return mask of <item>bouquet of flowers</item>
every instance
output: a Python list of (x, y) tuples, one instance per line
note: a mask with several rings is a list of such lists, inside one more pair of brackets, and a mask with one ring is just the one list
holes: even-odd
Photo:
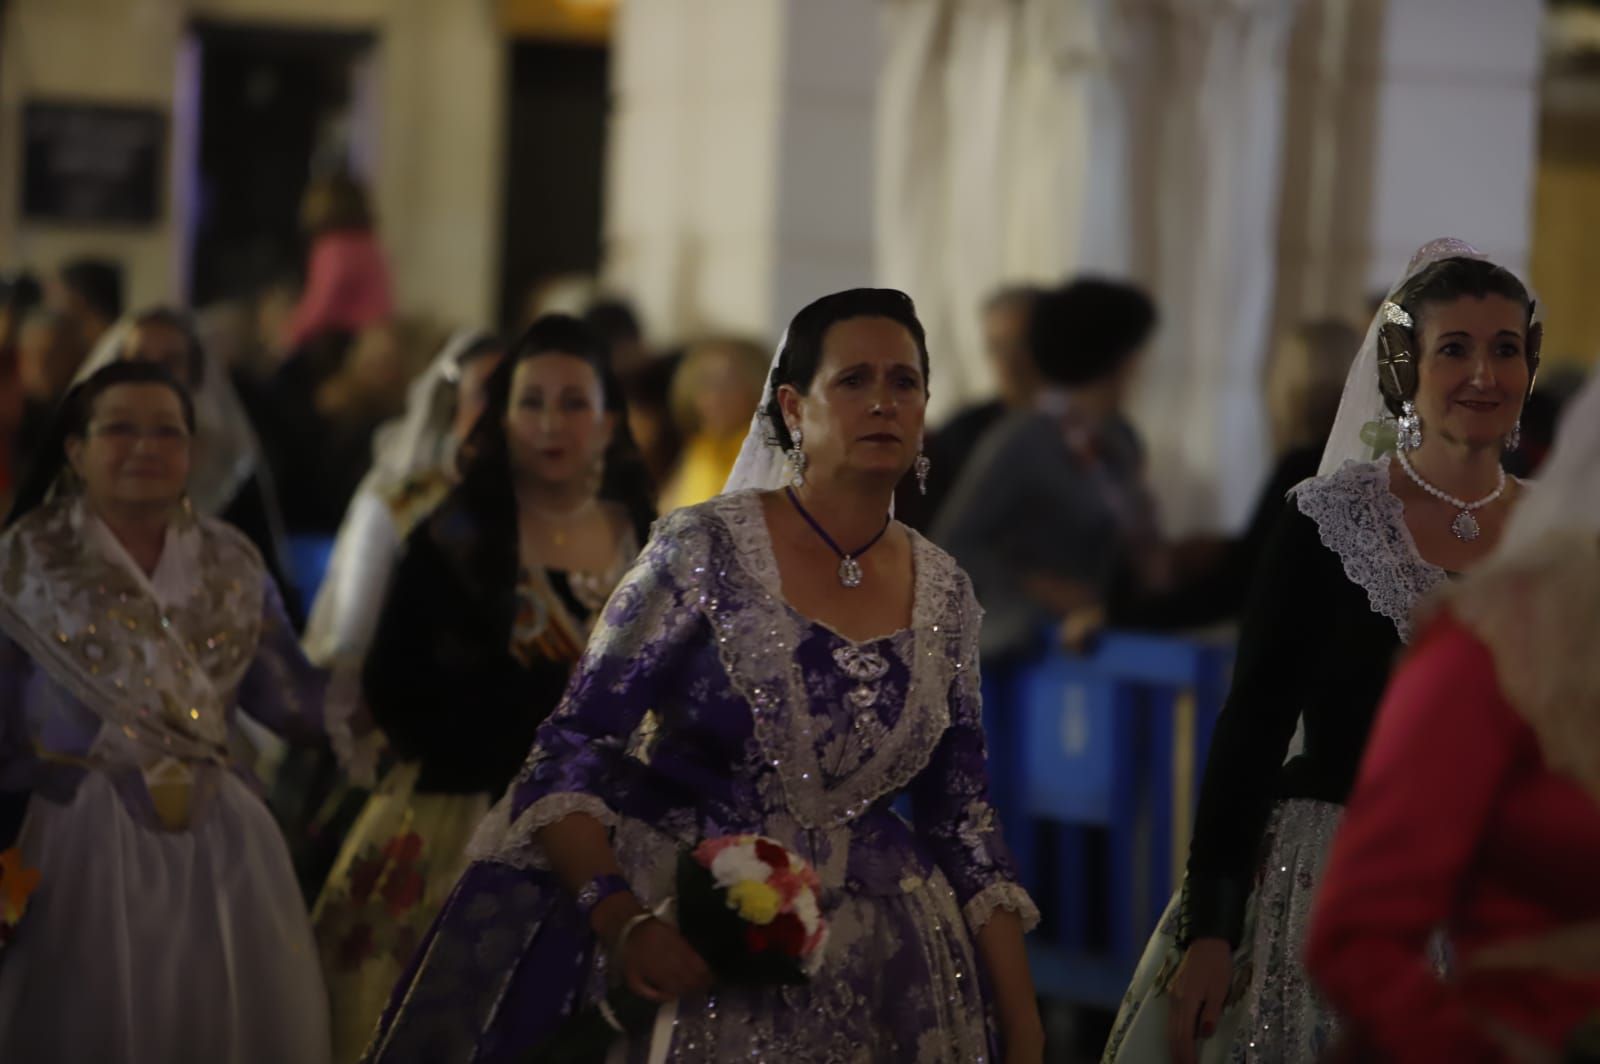
[[(820, 881), (811, 865), (775, 840), (755, 835), (735, 835), (708, 840), (679, 856), (674, 903), (679, 931), (712, 970), (718, 982), (748, 987), (804, 984), (819, 967), (828, 931), (819, 907)], [(601, 1059), (617, 1034), (645, 1032), (659, 1008), (622, 987), (613, 990), (602, 1005), (576, 1015), (529, 1059), (546, 1064), (570, 1064)]]
[(14, 847), (0, 852), (0, 951), (9, 942), (26, 911), (29, 898), (36, 889), (41, 877), (40, 870), (23, 867), (20, 850)]

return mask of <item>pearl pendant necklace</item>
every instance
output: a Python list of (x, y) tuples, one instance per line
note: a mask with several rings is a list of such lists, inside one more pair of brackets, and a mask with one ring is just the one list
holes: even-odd
[(1497, 468), (1498, 478), (1497, 486), (1489, 495), (1470, 503), (1447, 493), (1428, 482), (1416, 471), (1403, 451), (1396, 451), (1399, 461), (1404, 471), (1416, 485), (1430, 495), (1450, 505), (1459, 511), (1450, 526), (1452, 534), (1461, 542), (1474, 542), (1481, 534), (1481, 527), (1475, 515), (1476, 511), (1496, 501), (1503, 493), (1508, 483), (1504, 468)]

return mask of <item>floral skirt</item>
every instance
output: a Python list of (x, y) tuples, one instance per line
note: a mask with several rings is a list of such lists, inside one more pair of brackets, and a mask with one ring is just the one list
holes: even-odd
[[(1303, 950), (1315, 893), (1343, 807), (1320, 801), (1294, 799), (1280, 803), (1269, 822), (1256, 887), (1247, 905), (1241, 946), (1234, 956), (1235, 981), (1216, 1033), (1201, 1046), (1201, 1061), (1209, 1064), (1314, 1064), (1330, 1045), (1337, 1030), (1336, 1020), (1314, 991), (1303, 969)], [(1103, 1064), (1164, 1064), (1171, 1058), (1167, 1047), (1168, 989), (1183, 954), (1178, 948), (1179, 898), (1172, 899), (1135, 972), (1103, 1056)]]
[[(884, 896), (839, 891), (823, 900), (830, 930), (821, 968), (807, 985), (777, 989), (717, 988), (709, 995), (681, 1001), (654, 1058), (685, 1064), (764, 1060), (833, 1064), (971, 1064), (993, 1060), (993, 1040), (970, 934), (953, 891), (940, 873), (926, 880), (907, 879), (900, 893)], [(367, 1060), (379, 1064), (495, 1064), (521, 1060), (559, 1029), (566, 1018), (606, 994), (608, 967), (568, 896), (547, 871), (482, 860), (470, 866), (398, 987)], [(625, 818), (616, 843), (617, 855), (639, 895), (653, 903), (669, 895), (679, 844)], [(650, 1031), (616, 1046), (607, 1060), (641, 1064), (652, 1059)]]
[(329, 994), (335, 1064), (354, 1064), (367, 1046), (394, 985), (465, 866), (465, 844), (490, 804), (487, 795), (420, 794), (413, 791), (419, 766), (407, 762), (394, 768), (367, 802), (346, 839), (313, 913), (313, 926)]

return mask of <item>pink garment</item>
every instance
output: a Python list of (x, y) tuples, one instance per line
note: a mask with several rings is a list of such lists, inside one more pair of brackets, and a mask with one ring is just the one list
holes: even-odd
[(381, 246), (373, 232), (359, 230), (342, 230), (323, 234), (315, 239), (311, 251), (307, 282), (290, 324), (288, 342), (290, 350), (295, 350), (318, 335), (334, 331), (354, 332), (388, 318), (392, 312), (392, 298), (389, 274)]

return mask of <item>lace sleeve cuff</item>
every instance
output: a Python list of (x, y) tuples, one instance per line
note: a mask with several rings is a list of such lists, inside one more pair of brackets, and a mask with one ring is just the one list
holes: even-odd
[(1016, 913), (1021, 919), (1024, 933), (1031, 932), (1039, 923), (1040, 915), (1036, 905), (1026, 891), (1017, 883), (1006, 881), (992, 884), (982, 890), (967, 902), (963, 908), (963, 915), (971, 933), (976, 936), (997, 910), (1004, 909)]
[(582, 813), (593, 817), (609, 829), (616, 825), (618, 817), (599, 797), (584, 793), (558, 793), (542, 798), (530, 805), (513, 823), (510, 818), (511, 795), (505, 796), (492, 808), (479, 825), (467, 847), (466, 855), (470, 861), (487, 860), (524, 869), (549, 869), (548, 861), (536, 837), (537, 832), (573, 814)]

